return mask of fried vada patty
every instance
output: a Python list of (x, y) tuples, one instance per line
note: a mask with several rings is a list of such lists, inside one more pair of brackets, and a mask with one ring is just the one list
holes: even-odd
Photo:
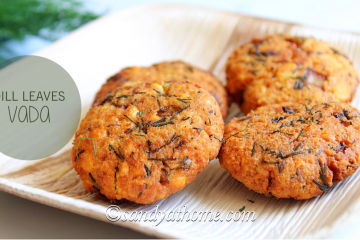
[(120, 72), (109, 78), (96, 95), (94, 105), (100, 104), (105, 98), (108, 93), (119, 87), (124, 86), (136, 85), (140, 82), (144, 82), (156, 80), (167, 81), (189, 81), (202, 87), (210, 93), (217, 101), (220, 107), (224, 120), (228, 112), (228, 96), (224, 87), (218, 79), (209, 72), (180, 61), (175, 61), (173, 62), (164, 62), (148, 67), (131, 67), (121, 70)]
[(241, 107), (245, 114), (251, 110), (261, 106), (284, 102), (311, 100), (314, 102), (322, 102), (331, 101), (350, 102), (354, 97), (359, 81), (359, 77), (351, 62), (348, 58), (338, 47), (312, 38), (296, 37), (277, 35), (273, 35), (260, 39), (255, 39), (235, 50), (229, 58), (226, 65), (227, 83), (227, 89)]
[(344, 180), (356, 171), (360, 163), (360, 112), (351, 105), (344, 103), (317, 103), (302, 102), (298, 103), (285, 103), (261, 107), (241, 118), (234, 118), (225, 126), (224, 141), (219, 156), (221, 166), (229, 172), (238, 180), (250, 189), (267, 196), (273, 196), (280, 198), (308, 199), (322, 194), (330, 189), (336, 183)]
[(122, 87), (109, 94), (100, 104), (90, 109), (86, 116), (82, 121), (75, 135), (74, 145), (71, 153), (73, 166), (81, 178), (85, 189), (91, 193), (96, 193), (101, 197), (111, 200), (125, 199), (142, 204), (151, 204), (172, 194), (182, 189), (193, 180), (218, 154), (223, 136), (224, 124), (219, 107), (215, 99), (204, 89), (194, 84), (182, 82), (168, 83), (159, 81), (131, 86)]

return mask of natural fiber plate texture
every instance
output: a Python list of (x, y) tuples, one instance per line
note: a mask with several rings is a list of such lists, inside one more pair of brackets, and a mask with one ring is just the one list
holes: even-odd
[[(96, 92), (105, 80), (123, 67), (135, 65), (145, 66), (167, 60), (182, 60), (211, 71), (225, 83), (224, 64), (234, 48), (256, 37), (278, 33), (302, 36), (310, 36), (339, 45), (346, 52), (358, 71), (360, 70), (360, 35), (353, 33), (339, 32), (256, 18), (234, 13), (213, 10), (197, 7), (168, 5), (170, 6), (142, 6), (114, 13), (103, 17), (75, 31), (36, 55), (47, 57), (64, 67), (74, 79), (80, 91), (82, 102), (82, 118), (88, 110)], [(162, 211), (171, 211), (187, 205), (189, 211), (204, 211), (223, 212), (236, 211), (245, 205), (247, 211), (256, 211), (256, 221), (252, 222), (162, 222), (158, 227), (150, 222), (125, 222), (119, 221), (114, 223), (154, 236), (169, 238), (300, 238), (327, 237), (339, 230), (360, 214), (360, 170), (343, 182), (336, 184), (327, 194), (305, 201), (299, 201), (288, 199), (279, 200), (266, 197), (249, 190), (220, 167), (216, 158), (191, 184), (181, 191), (153, 205), (143, 206), (127, 202), (118, 204), (122, 210), (154, 210), (157, 204)], [(31, 200), (107, 222), (105, 211), (110, 203), (87, 193), (72, 166), (70, 156), (71, 142), (65, 147), (52, 158), (36, 161), (22, 161), (11, 159), (4, 155), (0, 155), (0, 190)], [(232, 105), (227, 120), (242, 114), (236, 106)], [(359, 93), (352, 104), (360, 109)], [(255, 203), (248, 202), (247, 199), (252, 199)]]

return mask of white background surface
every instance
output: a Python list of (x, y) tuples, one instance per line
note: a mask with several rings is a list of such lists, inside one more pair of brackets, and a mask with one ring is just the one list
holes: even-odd
[[(360, 33), (360, 1), (354, 0), (301, 0), (303, 1), (267, 0), (209, 1), (203, 0), (164, 1), (164, 0), (149, 1), (141, 0), (127, 1), (105, 0), (91, 0), (85, 2), (88, 8), (100, 13), (111, 12), (125, 8), (150, 3), (174, 3), (195, 4), (230, 11), (240, 12), (251, 15), (331, 29), (358, 32)], [(0, 192), (0, 237), (3, 238), (147, 238), (148, 236), (120, 227), (87, 218), (50, 207), (49, 207)], [(360, 223), (360, 218), (356, 221), (349, 225), (339, 232), (332, 236), (332, 238), (358, 238), (358, 227)], [(23, 54), (30, 54), (47, 45), (47, 43), (41, 44), (35, 44), (36, 41), (25, 47), (19, 47), (19, 51)]]

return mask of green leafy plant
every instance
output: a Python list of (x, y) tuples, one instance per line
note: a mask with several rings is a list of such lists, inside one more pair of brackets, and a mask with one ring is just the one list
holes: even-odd
[(17, 39), (22, 40), (27, 35), (35, 35), (50, 40), (56, 40), (63, 33), (71, 31), (88, 22), (98, 17), (98, 15), (88, 11), (84, 11), (82, 2), (75, 0), (0, 0), (0, 43), (1, 43), (10, 39)]

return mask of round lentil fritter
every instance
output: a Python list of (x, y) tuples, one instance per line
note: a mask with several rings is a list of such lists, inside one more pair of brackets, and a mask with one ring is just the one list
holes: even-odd
[(167, 197), (183, 188), (188, 184), (208, 165), (209, 161), (217, 156), (220, 148), (224, 125), (219, 106), (214, 98), (205, 90), (199, 86), (183, 82), (168, 83), (159, 81), (144, 83), (134, 86), (128, 86), (120, 88), (108, 95), (102, 103), (90, 109), (86, 116), (82, 121), (75, 135), (74, 145), (71, 153), (73, 166), (81, 178), (85, 189), (91, 193), (96, 193), (101, 197), (111, 200), (118, 200), (125, 199), (142, 204), (150, 204)]
[(250, 189), (267, 196), (274, 196), (278, 198), (285, 198), (306, 199), (320, 195), (330, 189), (334, 183), (342, 181), (355, 172), (360, 164), (360, 112), (351, 105), (344, 103), (319, 103), (301, 102), (299, 103), (285, 103), (261, 107), (241, 118), (234, 118), (225, 126), (224, 141), (219, 156), (221, 166), (229, 172), (238, 180)]
[(251, 110), (261, 106), (284, 102), (311, 100), (314, 102), (337, 101), (344, 102), (350, 102), (354, 97), (359, 81), (359, 76), (348, 57), (337, 47), (331, 44), (310, 38), (285, 36), (281, 35), (272, 35), (261, 39), (255, 39), (235, 50), (229, 58), (226, 65), (227, 83), (227, 89), (230, 94), (241, 107), (245, 114)]
[(162, 62), (149, 67), (131, 67), (123, 69), (118, 73), (108, 79), (104, 84), (95, 97), (94, 105), (98, 105), (104, 100), (108, 93), (119, 87), (135, 85), (141, 82), (147, 82), (155, 80), (168, 81), (187, 81), (199, 85), (210, 93), (217, 101), (220, 107), (224, 120), (228, 112), (228, 96), (225, 88), (218, 79), (209, 72), (180, 61), (174, 61), (172, 62)]

